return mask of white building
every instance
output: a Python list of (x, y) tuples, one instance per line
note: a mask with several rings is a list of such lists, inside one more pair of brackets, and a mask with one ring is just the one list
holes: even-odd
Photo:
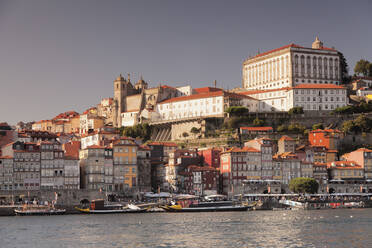
[(357, 96), (360, 96), (365, 97), (369, 95), (372, 95), (372, 88), (364, 87), (363, 87), (357, 90)]
[(320, 111), (318, 110), (330, 111), (342, 106), (346, 106), (348, 103), (347, 93), (345, 88), (341, 86), (332, 84), (301, 84), (294, 87), (289, 87), (277, 89), (261, 90), (255, 90), (240, 93), (245, 95), (250, 96), (260, 101), (259, 106), (259, 112), (287, 111), (294, 107), (303, 107), (304, 111)]
[(340, 55), (338, 51), (332, 48), (324, 47), (322, 42), (316, 36), (316, 40), (312, 43), (312, 48), (308, 48), (293, 44), (287, 45), (267, 52), (261, 53), (244, 61), (242, 68), (242, 87), (251, 90), (275, 89), (296, 86), (304, 83), (327, 84), (338, 84), (341, 78), (340, 61)]
[(224, 117), (226, 109), (231, 106), (244, 106), (248, 108), (250, 112), (256, 112), (258, 107), (258, 101), (245, 95), (223, 91), (222, 89), (210, 88), (205, 92), (199, 93), (188, 96), (183, 96), (169, 99), (157, 104), (156, 109), (160, 116), (160, 120), (171, 120), (198, 117)]

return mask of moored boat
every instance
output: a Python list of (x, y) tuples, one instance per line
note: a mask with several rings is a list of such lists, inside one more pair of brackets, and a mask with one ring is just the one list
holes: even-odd
[(128, 206), (124, 206), (120, 204), (112, 205), (104, 205), (104, 200), (92, 200), (92, 201), (89, 207), (85, 207), (79, 208), (81, 207), (75, 207), (75, 209), (82, 213), (89, 214), (108, 214), (129, 213), (141, 213), (146, 212), (147, 208), (139, 208), (138, 206), (131, 204), (126, 205)]
[(191, 204), (187, 206), (180, 204), (176, 204), (165, 206), (163, 206), (163, 209), (170, 212), (211, 212), (232, 211), (246, 211), (252, 208), (251, 207), (251, 206), (239, 204), (234, 204), (234, 202), (228, 201), (221, 201), (217, 202), (200, 202)]
[(67, 211), (64, 209), (58, 209), (50, 206), (30, 205), (26, 205), (19, 209), (14, 209), (15, 214), (18, 215), (24, 216), (29, 215), (61, 215), (65, 213)]

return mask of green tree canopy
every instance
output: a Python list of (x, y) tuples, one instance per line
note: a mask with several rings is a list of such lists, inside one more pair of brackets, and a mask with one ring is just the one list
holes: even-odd
[(231, 115), (232, 116), (240, 116), (245, 114), (249, 112), (248, 108), (241, 106), (232, 106), (228, 108), (224, 111), (227, 113)]
[(357, 75), (361, 75), (366, 76), (372, 75), (372, 65), (369, 61), (362, 59), (355, 64), (354, 71)]
[(298, 114), (302, 114), (304, 113), (303, 108), (304, 107), (294, 107), (292, 108), (288, 111), (289, 116), (290, 115)]
[(353, 120), (348, 120), (343, 122), (342, 127), (342, 131), (346, 132), (347, 133), (354, 133), (367, 132), (371, 132), (372, 128), (372, 119), (370, 119), (365, 115), (362, 114)]
[(299, 178), (295, 178), (290, 181), (289, 186), (290, 190), (295, 193), (306, 193), (313, 194), (317, 193), (319, 186), (318, 182), (314, 179), (313, 178), (297, 177)]
[(142, 141), (146, 141), (150, 139), (151, 135), (151, 127), (146, 123), (142, 124), (138, 124), (131, 127), (125, 127), (121, 128), (121, 135), (134, 138), (140, 138), (144, 140)]
[(196, 128), (197, 127), (192, 127), (190, 131), (191, 133), (196, 134), (200, 132), (200, 129)]

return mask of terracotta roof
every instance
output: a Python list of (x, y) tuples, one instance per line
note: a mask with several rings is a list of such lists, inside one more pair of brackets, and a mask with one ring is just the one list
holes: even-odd
[(213, 92), (202, 93), (186, 96), (182, 96), (165, 100), (159, 103), (160, 104), (175, 102), (181, 101), (185, 101), (189, 100), (207, 98), (221, 96), (235, 98), (248, 98), (253, 99), (243, 94), (234, 93), (223, 91), (215, 91)]
[(315, 162), (314, 162), (313, 166), (318, 167), (327, 167), (327, 163)]
[(345, 87), (339, 85), (331, 84), (300, 84), (292, 88), (299, 89), (345, 89)]
[[(328, 162), (327, 164), (327, 168), (347, 169), (362, 169), (362, 166), (353, 161), (335, 161), (331, 162)], [(336, 166), (333, 166), (334, 165)]]
[(151, 148), (145, 145), (142, 145), (138, 147), (140, 148), (138, 149), (143, 150), (151, 150)]
[(179, 146), (175, 143), (169, 142), (153, 142), (146, 144), (150, 146), (152, 145), (153, 146), (160, 145), (170, 147), (177, 147)]
[(166, 88), (171, 89), (176, 89), (176, 88), (166, 85), (162, 85), (159, 87), (166, 89)]
[(75, 158), (79, 158), (79, 151), (81, 146), (81, 142), (79, 141), (70, 141), (70, 142), (63, 145), (63, 147), (65, 151), (65, 156), (73, 157)]
[(260, 152), (260, 151), (254, 148), (248, 147), (243, 147), (241, 148), (237, 147), (233, 147), (229, 149), (225, 152), (227, 153), (234, 152)]
[(249, 59), (261, 57), (278, 51), (289, 48), (306, 48), (292, 43), (288, 45), (287, 45), (274, 49), (258, 54), (255, 56)]
[(294, 141), (294, 139), (288, 136), (284, 135), (279, 139), (279, 141), (283, 140), (288, 141)]
[(202, 93), (206, 93), (219, 91), (223, 91), (223, 90), (219, 88), (209, 87), (203, 87), (201, 88), (195, 88), (194, 91), (199, 94)]
[(343, 133), (339, 130), (335, 129), (323, 129), (325, 130), (321, 129), (318, 129), (310, 131), (310, 133)]
[(271, 131), (274, 129), (271, 127), (240, 127), (240, 129), (250, 131)]
[(104, 149), (105, 147), (106, 146), (94, 145), (90, 145), (92, 146), (88, 146), (87, 149)]
[(306, 49), (321, 50), (338, 51), (332, 48), (324, 47), (324, 46), (318, 49), (309, 48), (301, 46), (300, 46), (296, 44), (290, 43), (292, 44), (287, 45), (265, 52), (258, 54), (257, 55), (247, 60), (260, 57), (282, 50), (289, 48), (301, 48)]
[(13, 159), (13, 157), (9, 156), (0, 156), (0, 159)]

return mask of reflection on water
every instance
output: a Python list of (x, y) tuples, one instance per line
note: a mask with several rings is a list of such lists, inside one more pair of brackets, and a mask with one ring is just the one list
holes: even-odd
[(308, 211), (264, 211), (242, 212), (208, 213), (165, 213), (106, 215), (79, 215), (28, 217), (6, 217), (0, 218), (0, 247), (99, 247), (372, 247), (372, 209), (359, 209), (355, 210), (330, 210)]

